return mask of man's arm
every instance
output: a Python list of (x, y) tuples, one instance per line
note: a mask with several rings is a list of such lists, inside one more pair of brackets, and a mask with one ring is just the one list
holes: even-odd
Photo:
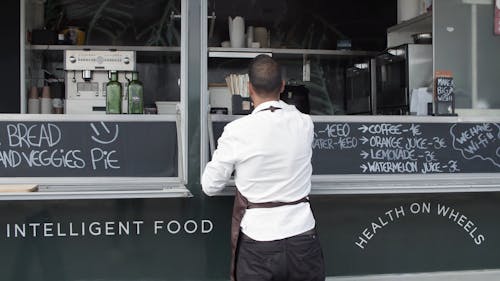
[(223, 190), (233, 171), (236, 162), (237, 144), (237, 140), (231, 134), (227, 126), (218, 141), (218, 146), (212, 157), (212, 159), (205, 167), (202, 177), (202, 188), (206, 195), (212, 196)]

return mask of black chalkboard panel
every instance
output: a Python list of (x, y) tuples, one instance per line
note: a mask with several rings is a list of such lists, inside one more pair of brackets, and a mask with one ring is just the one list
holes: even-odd
[[(442, 173), (491, 173), (500, 172), (500, 124), (494, 123), (363, 123), (349, 122), (345, 123), (325, 122), (315, 122), (315, 138), (313, 144), (313, 175), (359, 174), (411, 174)], [(228, 122), (214, 122), (213, 126), (215, 141), (221, 135), (224, 125)]]
[(313, 145), (313, 160), (314, 174), (394, 174), (435, 173), (475, 173), (500, 172), (500, 125), (492, 123), (357, 123), (315, 123), (315, 139)]
[(178, 173), (178, 151), (176, 122), (85, 122), (81, 121), (61, 122), (41, 122), (0, 122), (0, 177), (176, 177)]

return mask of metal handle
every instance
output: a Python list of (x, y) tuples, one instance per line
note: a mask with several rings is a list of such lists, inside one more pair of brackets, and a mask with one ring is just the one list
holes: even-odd
[(181, 19), (182, 15), (181, 17), (181, 14), (175, 14), (174, 11), (172, 11), (170, 17), (171, 20), (177, 19)]
[(208, 37), (210, 40), (213, 36), (215, 23), (216, 18), (215, 11), (213, 11), (211, 16), (207, 16), (208, 20), (209, 18), (210, 20), (209, 35)]

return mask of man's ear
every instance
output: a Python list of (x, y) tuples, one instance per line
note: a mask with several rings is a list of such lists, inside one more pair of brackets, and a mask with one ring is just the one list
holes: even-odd
[(248, 88), (249, 96), (252, 102), (255, 100), (253, 98), (255, 94), (254, 89), (251, 83), (249, 81), (248, 84)]
[(285, 81), (283, 80), (281, 80), (281, 84), (280, 91), (279, 93), (283, 93), (285, 86)]

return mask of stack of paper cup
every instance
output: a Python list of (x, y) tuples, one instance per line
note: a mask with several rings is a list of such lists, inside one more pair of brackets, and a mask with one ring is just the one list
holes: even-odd
[(40, 100), (40, 108), (41, 114), (51, 114), (52, 112), (52, 100), (50, 94), (50, 87), (48, 86), (44, 86), (42, 92), (42, 96)]
[(247, 35), (246, 33), (247, 39), (247, 46), (248, 48), (252, 48), (253, 47), (254, 37), (254, 31), (253, 26), (248, 26), (247, 29)]
[(254, 30), (254, 36), (253, 40), (254, 42), (258, 42), (261, 48), (268, 48), (268, 33), (267, 28), (263, 27), (255, 27)]
[(40, 101), (38, 97), (38, 88), (35, 86), (34, 86), (30, 89), (30, 93), (28, 101), (28, 113), (31, 114), (39, 114), (40, 112)]

